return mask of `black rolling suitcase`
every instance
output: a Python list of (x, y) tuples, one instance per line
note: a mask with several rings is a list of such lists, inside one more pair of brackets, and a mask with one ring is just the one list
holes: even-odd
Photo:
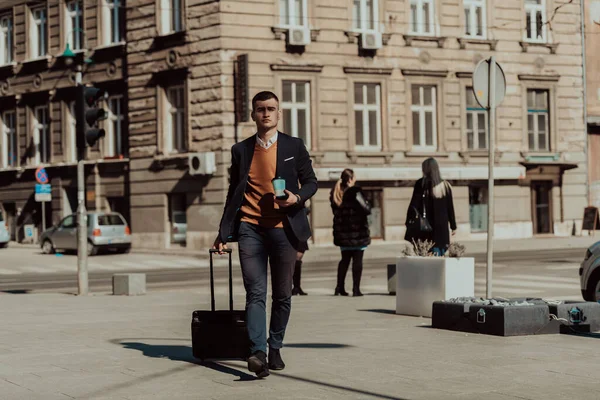
[(213, 273), (213, 255), (219, 251), (210, 248), (210, 279), (211, 301), (211, 310), (197, 310), (193, 312), (191, 327), (193, 356), (201, 360), (212, 359), (237, 359), (246, 360), (250, 354), (250, 342), (248, 336), (246, 310), (233, 310), (232, 256), (232, 249), (226, 249), (229, 259), (229, 310), (215, 310), (214, 280)]

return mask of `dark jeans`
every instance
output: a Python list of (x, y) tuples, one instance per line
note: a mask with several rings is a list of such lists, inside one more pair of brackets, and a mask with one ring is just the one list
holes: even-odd
[(285, 228), (264, 228), (257, 225), (242, 222), (239, 228), (238, 241), (240, 260), (246, 294), (246, 307), (249, 335), (252, 353), (260, 350), (266, 353), (267, 342), (266, 329), (267, 262), (271, 267), (272, 300), (271, 317), (268, 343), (271, 348), (278, 349), (282, 347), (286, 328), (289, 318), (291, 307), (292, 279), (297, 252), (290, 240), (290, 233)]
[(353, 291), (358, 292), (360, 288), (360, 284), (363, 266), (363, 258), (364, 250), (347, 250), (341, 252), (342, 258), (338, 265), (337, 286), (340, 289), (344, 289), (345, 279), (349, 266), (351, 259), (352, 261), (353, 290)]

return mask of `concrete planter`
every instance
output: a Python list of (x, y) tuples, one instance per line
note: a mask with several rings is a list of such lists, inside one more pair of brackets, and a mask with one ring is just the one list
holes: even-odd
[(398, 257), (396, 267), (396, 314), (431, 317), (433, 304), (435, 301), (461, 297), (474, 297), (474, 258), (416, 257)]

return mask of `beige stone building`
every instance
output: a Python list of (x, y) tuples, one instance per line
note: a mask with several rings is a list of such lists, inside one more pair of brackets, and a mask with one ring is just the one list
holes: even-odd
[[(471, 95), (472, 73), (477, 62), (494, 54), (506, 73), (507, 94), (497, 111), (495, 232), (500, 237), (528, 237), (538, 234), (570, 235), (579, 223), (586, 200), (587, 167), (584, 151), (586, 135), (583, 107), (583, 64), (579, 4), (566, 4), (550, 19), (559, 3), (548, 0), (503, 1), (467, 0), (264, 0), (260, 1), (140, 0), (84, 0), (83, 20), (91, 51), (102, 50), (99, 39), (115, 36), (119, 30), (106, 33), (105, 18), (121, 18), (125, 44), (93, 66), (97, 74), (84, 73), (84, 81), (103, 81), (116, 65), (115, 91), (122, 95), (124, 153), (115, 181), (123, 177), (124, 197), (128, 204), (135, 246), (156, 248), (180, 246), (199, 248), (212, 244), (224, 205), (231, 145), (255, 133), (247, 110), (250, 98), (261, 89), (278, 92), (283, 110), (282, 131), (303, 138), (311, 153), (320, 188), (310, 205), (315, 244), (330, 243), (332, 217), (327, 196), (343, 168), (353, 168), (373, 207), (371, 230), (375, 240), (402, 240), (407, 206), (423, 160), (431, 155), (440, 161), (443, 176), (452, 182), (461, 237), (483, 235), (486, 230), (487, 190), (487, 115)], [(11, 70), (7, 79), (11, 92), (0, 97), (0, 108), (4, 113), (6, 99), (26, 91), (26, 84), (14, 86), (20, 75)], [(109, 207), (107, 178), (100, 176), (94, 194), (98, 207)], [(0, 201), (13, 198), (25, 180), (22, 176), (0, 187)], [(51, 23), (49, 31), (55, 55), (61, 49), (57, 23)], [(15, 131), (22, 148), (32, 128), (20, 121)], [(0, 31), (3, 12), (17, 16), (29, 7), (21, 2), (11, 8), (0, 9)], [(15, 40), (26, 41), (25, 26), (15, 25)], [(13, 58), (17, 68), (27, 59), (21, 50)], [(60, 124), (52, 124), (59, 149)], [(49, 69), (45, 74), (65, 74), (65, 68)], [(48, 11), (61, 8), (49, 0)], [(108, 163), (98, 163), (96, 177)], [(201, 161), (199, 169), (190, 159), (190, 155)]]
[(600, 93), (600, 1), (592, 0), (585, 1), (585, 18), (584, 22), (585, 34), (586, 58), (587, 106), (588, 157), (589, 163), (589, 176), (590, 194), (589, 201), (590, 205), (600, 206)]
[[(83, 65), (83, 81), (106, 89), (110, 95), (104, 103), (109, 118), (102, 123), (107, 133), (103, 142), (87, 152), (86, 175), (87, 208), (91, 210), (98, 209), (119, 211), (129, 219), (127, 174), (126, 99), (124, 13), (110, 0), (101, 8), (89, 0), (63, 0), (39, 1), (3, 0), (0, 4), (0, 203), (14, 240), (35, 240), (44, 226), (48, 227), (76, 210), (77, 204), (74, 102), (75, 72), (65, 65), (63, 54), (67, 44), (75, 52), (77, 63)], [(52, 202), (39, 203), (34, 200), (35, 172), (39, 166), (45, 167), (52, 186)]]

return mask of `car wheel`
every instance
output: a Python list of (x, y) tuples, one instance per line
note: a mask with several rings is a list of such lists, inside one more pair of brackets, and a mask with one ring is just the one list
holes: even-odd
[(52, 254), (56, 251), (55, 250), (51, 241), (49, 240), (45, 240), (42, 245), (42, 252), (45, 254)]
[(600, 270), (596, 270), (589, 279), (587, 285), (587, 295), (585, 300), (589, 301), (598, 302), (600, 301)]
[(88, 256), (92, 256), (96, 255), (98, 250), (96, 246), (93, 243), (89, 242), (88, 243), (87, 250), (87, 254)]
[(4, 243), (0, 243), (0, 248), (4, 248), (8, 247), (8, 242)]

